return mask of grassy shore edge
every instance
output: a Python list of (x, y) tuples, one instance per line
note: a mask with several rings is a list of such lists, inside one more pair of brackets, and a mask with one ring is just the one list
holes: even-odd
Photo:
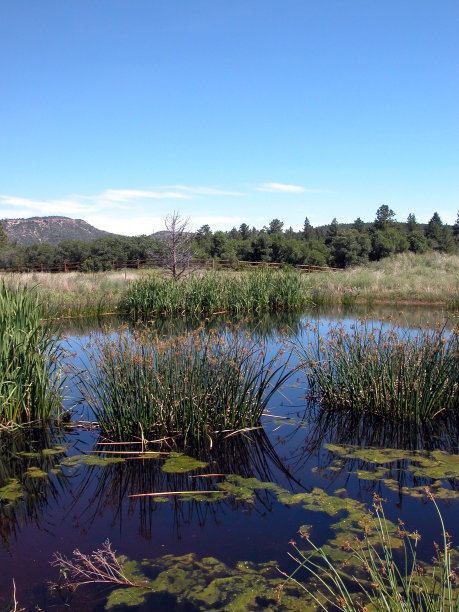
[[(459, 310), (459, 256), (432, 252), (418, 255), (405, 253), (367, 265), (339, 271), (303, 274), (305, 296), (312, 305), (341, 305), (346, 306), (359, 305), (387, 304), (395, 306), (431, 306)], [(36, 287), (47, 317), (98, 316), (122, 312), (121, 304), (128, 287), (137, 280), (154, 275), (161, 275), (161, 271), (124, 270), (115, 272), (84, 273), (74, 272), (65, 274), (33, 273), (16, 274), (0, 273), (0, 278), (9, 286), (23, 285)], [(224, 275), (237, 275), (241, 272), (226, 270), (218, 273)]]

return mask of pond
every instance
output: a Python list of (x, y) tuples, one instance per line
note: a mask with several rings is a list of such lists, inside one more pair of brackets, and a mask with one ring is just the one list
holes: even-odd
[[(118, 447), (104, 444), (83, 402), (75, 408), (72, 423), (58, 431), (46, 432), (37, 428), (0, 437), (0, 609), (11, 609), (14, 578), (19, 607), (29, 610), (190, 610), (290, 610), (315, 609), (305, 593), (288, 586), (278, 602), (276, 588), (284, 580), (279, 570), (290, 574), (297, 566), (289, 555), (292, 540), (301, 541), (300, 528), (306, 525), (314, 543), (327, 549), (340, 560), (341, 544), (362, 532), (359, 523), (372, 503), (374, 492), (384, 498), (384, 513), (394, 524), (401, 517), (411, 532), (417, 529), (423, 535), (418, 547), (421, 557), (428, 561), (433, 553), (433, 541), (441, 538), (441, 525), (432, 503), (428, 502), (423, 487), (432, 487), (454, 546), (459, 540), (457, 520), (459, 467), (457, 423), (439, 422), (434, 426), (417, 430), (372, 417), (359, 418), (338, 412), (326, 413), (306, 399), (307, 382), (299, 371), (271, 400), (261, 428), (220, 439), (211, 449), (151, 444), (150, 455), (139, 457), (139, 445)], [(60, 588), (59, 569), (51, 564), (55, 552), (70, 558), (76, 548), (86, 555), (102, 548), (107, 539), (117, 554), (126, 556), (131, 577), (147, 581), (152, 590), (93, 584), (85, 585), (72, 592)], [(324, 333), (339, 317), (350, 326), (362, 312), (325, 311), (318, 313), (290, 313), (244, 319), (238, 322), (273, 349), (286, 332), (301, 334), (305, 321), (319, 322)], [(84, 320), (68, 325), (65, 342), (77, 361), (92, 332), (113, 334), (121, 322), (111, 321), (111, 332)], [(370, 312), (371, 320), (394, 313), (414, 332), (418, 324), (443, 318), (443, 313), (412, 309), (403, 313)], [(153, 322), (160, 335), (198, 326), (196, 321), (158, 321)], [(77, 391), (71, 386), (67, 403), (78, 400)], [(214, 327), (226, 323), (223, 317), (205, 323)], [(164, 493), (160, 496), (137, 496), (149, 493)]]

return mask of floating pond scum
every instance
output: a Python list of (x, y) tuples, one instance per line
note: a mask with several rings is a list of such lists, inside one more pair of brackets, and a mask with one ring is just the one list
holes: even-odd
[[(316, 590), (320, 581), (302, 568), (288, 581), (313, 544), (323, 553), (315, 551), (312, 560), (325, 564), (323, 552), (352, 591), (352, 575), (365, 582), (368, 578), (352, 557), (347, 545), (367, 534), (369, 544), (381, 552), (377, 516), (370, 514), (375, 493), (384, 500), (386, 538), (396, 563), (405, 559), (398, 521), (401, 517), (410, 533), (418, 529), (422, 536), (415, 546), (420, 564), (429, 571), (434, 539), (442, 546), (442, 529), (433, 504), (427, 501), (425, 487), (433, 492), (455, 551), (459, 542), (457, 515), (459, 504), (457, 423), (452, 416), (419, 426), (346, 411), (324, 411), (315, 403), (305, 377), (298, 371), (266, 402), (257, 427), (234, 429), (197, 440), (170, 433), (160, 436), (139, 429), (118, 441), (100, 432), (83, 402), (75, 411), (74, 421), (60, 429), (22, 428), (0, 438), (0, 609), (11, 610), (14, 578), (18, 608), (86, 612), (141, 610), (193, 612), (200, 610), (313, 610), (326, 599)], [(277, 352), (280, 324), (263, 328), (262, 338), (269, 358)], [(117, 585), (111, 581), (95, 582), (105, 561), (117, 570)], [(87, 576), (73, 572), (86, 563)], [(70, 351), (79, 352), (75, 339), (70, 339)], [(81, 399), (72, 386), (72, 403)], [(452, 554), (452, 571), (458, 561)], [(319, 325), (326, 333), (327, 320)], [(87, 581), (76, 589), (68, 587)]]

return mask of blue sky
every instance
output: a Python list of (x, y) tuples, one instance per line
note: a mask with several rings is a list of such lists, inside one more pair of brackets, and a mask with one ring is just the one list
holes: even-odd
[(457, 0), (97, 0), (0, 0), (0, 218), (58, 215), (84, 219), (101, 229), (134, 235), (163, 229), (163, 217), (175, 209), (190, 217), (195, 229), (206, 222), (214, 229), (228, 229), (243, 222), (260, 227), (275, 217), (298, 229), (307, 215), (313, 226), (337, 221), (372, 220), (379, 205), (388, 203), (401, 221), (414, 211), (419, 221), (427, 221), (436, 210), (445, 222), (454, 223), (458, 209), (459, 4)]

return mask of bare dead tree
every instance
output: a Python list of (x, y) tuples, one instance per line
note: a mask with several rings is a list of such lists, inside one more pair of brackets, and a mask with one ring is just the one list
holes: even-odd
[(192, 240), (191, 227), (189, 218), (184, 218), (180, 216), (179, 212), (175, 211), (165, 218), (165, 226), (167, 231), (167, 235), (163, 243), (163, 254), (161, 262), (163, 268), (169, 271), (174, 279), (176, 280), (190, 271), (190, 265), (194, 255), (194, 252), (191, 244)]

